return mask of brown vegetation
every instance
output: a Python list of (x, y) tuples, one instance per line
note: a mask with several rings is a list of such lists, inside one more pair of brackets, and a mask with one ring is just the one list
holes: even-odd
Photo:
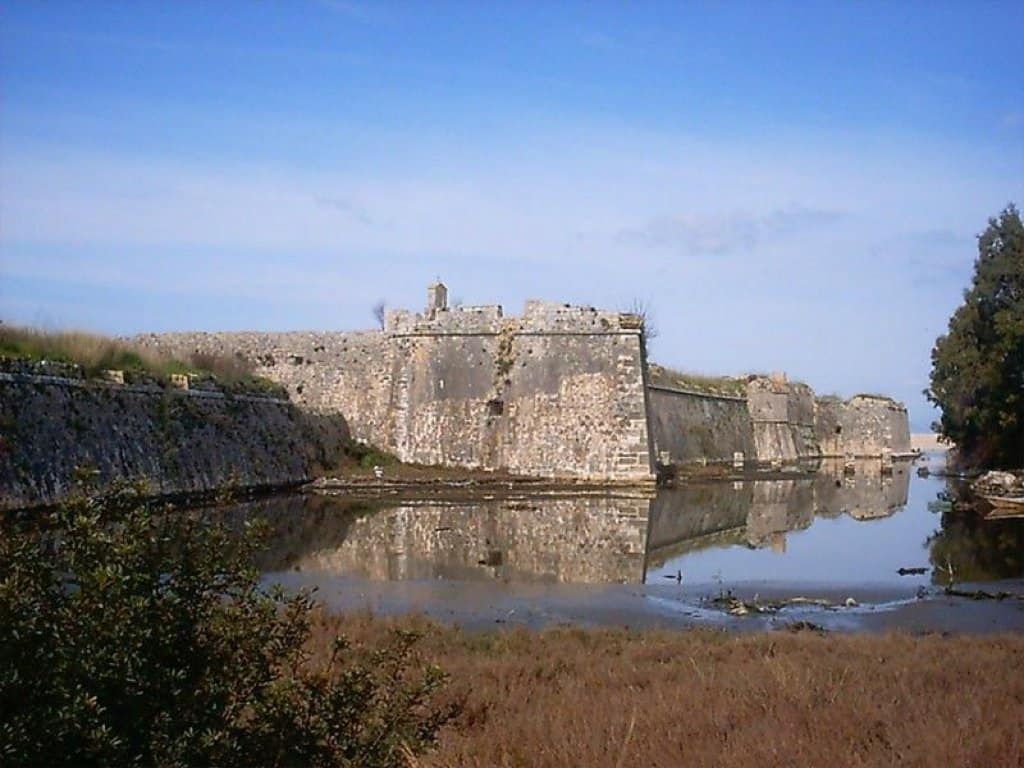
[(253, 375), (252, 366), (242, 358), (217, 356), (201, 353), (197, 353), (184, 360), (174, 358), (149, 348), (141, 347), (119, 339), (81, 331), (46, 331), (0, 324), (0, 358), (38, 362), (46, 361), (69, 364), (77, 367), (86, 378), (98, 377), (104, 370), (122, 370), (130, 374), (141, 374), (164, 382), (173, 374), (189, 374), (200, 379), (212, 380), (224, 388), (245, 391), (268, 392), (281, 396), (285, 394), (278, 385)]
[[(452, 675), (447, 694), (461, 704), (461, 715), (442, 732), (438, 750), (410, 764), (437, 766), (767, 766), (784, 765), (1019, 766), (1024, 760), (1024, 675), (1024, 637), (826, 636), (809, 630), (744, 636), (707, 631), (690, 632), (558, 629), (539, 633), (516, 631), (477, 635), (437, 627), (421, 621), (402, 620), (425, 631), (421, 649)], [(324, 650), (339, 631), (368, 640), (383, 634), (386, 622), (365, 617), (322, 617), (314, 641)]]

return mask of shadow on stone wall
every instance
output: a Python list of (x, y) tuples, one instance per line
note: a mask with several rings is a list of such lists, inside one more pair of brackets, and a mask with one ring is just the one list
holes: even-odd
[(200, 497), (227, 491), (282, 488), (305, 482), (320, 470), (337, 465), (349, 440), (349, 428), (341, 415), (307, 413), (285, 400), (203, 391), (192, 391), (28, 375), (0, 378), (0, 509), (19, 509), (60, 503), (86, 477), (90, 491), (101, 494), (119, 482), (143, 483), (154, 496)]

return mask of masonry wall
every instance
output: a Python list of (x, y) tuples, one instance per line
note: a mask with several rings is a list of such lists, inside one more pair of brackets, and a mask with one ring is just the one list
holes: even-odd
[(687, 391), (659, 384), (649, 387), (650, 419), (656, 457), (661, 464), (684, 464), (698, 462), (732, 462), (736, 453), (742, 453), (745, 462), (766, 464), (778, 462), (788, 463), (818, 458), (821, 452), (815, 432), (815, 403), (813, 391), (805, 384), (786, 381), (784, 377), (754, 377), (747, 383), (745, 396)]
[(747, 389), (747, 402), (753, 429), (756, 459), (761, 462), (783, 461), (790, 462), (820, 456), (820, 450), (815, 438), (814, 423), (814, 393), (808, 386), (776, 377), (759, 377), (749, 381)]
[(655, 463), (726, 462), (741, 452), (748, 463), (793, 463), (826, 455), (902, 453), (910, 449), (906, 410), (890, 399), (859, 397), (847, 402), (818, 399), (809, 387), (779, 375), (750, 378), (743, 396), (685, 391), (659, 380), (648, 381), (640, 324), (637, 316), (558, 304), (528, 302), (521, 316), (506, 317), (499, 306), (445, 308), (443, 286), (432, 286), (425, 312), (389, 311), (382, 331), (342, 333), (201, 333), (148, 335), (135, 339), (182, 357), (197, 352), (240, 356), (254, 363), (257, 373), (285, 385), (294, 403), (313, 412), (343, 415), (355, 437), (376, 444), (408, 462), (506, 471), (524, 475), (595, 481), (630, 482), (651, 480)]
[(153, 494), (199, 494), (221, 490), (287, 486), (308, 480), (313, 465), (326, 461), (346, 437), (343, 421), (315, 422), (286, 401), (252, 396), (226, 396), (218, 392), (167, 390), (158, 387), (123, 385), (66, 377), (0, 372), (0, 510), (56, 504), (66, 497), (83, 471), (92, 475), (91, 488), (102, 493), (118, 481), (143, 481)]
[(756, 455), (753, 427), (745, 398), (729, 397), (693, 392), (662, 386), (651, 386), (648, 393), (651, 431), (653, 436), (656, 460), (663, 465), (692, 463), (703, 460), (715, 462), (731, 462), (736, 453), (742, 453), (745, 459), (754, 459)]
[(885, 454), (908, 454), (911, 450), (908, 418), (906, 408), (901, 404), (889, 398), (869, 395), (858, 395), (846, 401), (828, 397), (818, 398), (815, 405), (815, 435), (825, 454), (832, 456), (875, 456)]
[(395, 361), (390, 339), (381, 332), (364, 331), (360, 332), (266, 332), (149, 334), (136, 337), (133, 341), (162, 350), (173, 356), (184, 357), (197, 352), (221, 356), (237, 356), (252, 363), (255, 373), (285, 386), (291, 401), (302, 409), (316, 413), (343, 416), (354, 437), (370, 440), (393, 429), (392, 409), (400, 400), (393, 391)]
[(197, 351), (240, 355), (256, 364), (256, 372), (285, 386), (296, 403), (319, 412), (343, 414), (353, 435), (393, 452), (403, 461), (508, 471), (519, 474), (570, 479), (633, 482), (653, 478), (647, 426), (645, 372), (639, 320), (634, 316), (563, 305), (529, 302), (522, 316), (505, 318), (498, 306), (431, 310), (423, 314), (389, 312), (384, 332), (256, 334), (252, 333), (174, 334), (141, 337), (137, 340), (183, 356)]

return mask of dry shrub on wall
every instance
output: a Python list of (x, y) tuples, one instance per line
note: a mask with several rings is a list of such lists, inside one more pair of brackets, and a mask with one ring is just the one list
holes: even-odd
[(218, 380), (227, 383), (235, 383), (244, 381), (253, 377), (254, 367), (250, 362), (239, 356), (220, 356), (207, 353), (197, 352), (191, 355), (188, 361), (193, 368), (202, 371), (207, 371), (215, 375)]
[(237, 355), (223, 356), (197, 352), (184, 361), (148, 347), (139, 346), (117, 339), (79, 331), (49, 332), (0, 324), (0, 357), (33, 361), (54, 361), (78, 365), (86, 377), (95, 377), (105, 370), (115, 369), (147, 374), (158, 379), (167, 380), (171, 374), (193, 374), (201, 378), (212, 378), (222, 387), (232, 390), (270, 394), (281, 397), (287, 397), (282, 387), (254, 375), (254, 368), (250, 362)]
[(111, 338), (79, 331), (66, 331), (50, 332), (4, 325), (0, 325), (0, 356), (34, 361), (45, 360), (72, 363), (80, 366), (88, 377), (106, 369), (156, 369), (166, 364), (166, 360), (155, 353), (130, 347), (124, 343)]

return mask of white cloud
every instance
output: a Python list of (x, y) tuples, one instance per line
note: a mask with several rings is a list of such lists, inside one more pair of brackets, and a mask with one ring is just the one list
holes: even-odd
[(693, 214), (663, 215), (653, 218), (640, 227), (623, 229), (617, 236), (625, 243), (666, 249), (686, 255), (721, 255), (738, 251), (749, 252), (768, 242), (827, 226), (841, 219), (840, 212), (796, 206), (791, 206), (764, 214), (736, 212), (723, 214)]

